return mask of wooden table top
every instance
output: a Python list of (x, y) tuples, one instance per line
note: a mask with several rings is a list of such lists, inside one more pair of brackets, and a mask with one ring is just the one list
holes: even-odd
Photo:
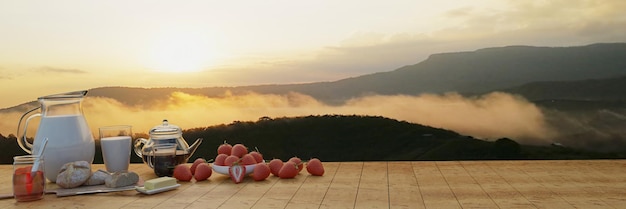
[[(377, 208), (593, 208), (626, 208), (626, 160), (573, 160), (571, 161), (435, 161), (399, 162), (324, 162), (326, 174), (322, 177), (310, 176), (305, 170), (294, 179), (279, 179), (271, 175), (266, 181), (255, 182), (249, 176), (241, 184), (235, 184), (226, 176), (214, 172), (208, 181), (196, 182), (178, 182), (183, 185), (175, 190), (152, 195), (141, 194), (133, 190), (129, 191), (58, 197), (53, 194), (46, 194), (44, 199), (32, 202), (18, 203), (13, 199), (0, 200), (0, 208), (168, 208)], [(11, 165), (0, 165), (0, 175), (5, 176), (0, 181), (0, 193), (11, 193)], [(131, 164), (131, 170), (137, 172), (144, 180), (156, 177), (147, 165), (139, 164)], [(94, 169), (104, 168), (102, 164), (94, 164)]]

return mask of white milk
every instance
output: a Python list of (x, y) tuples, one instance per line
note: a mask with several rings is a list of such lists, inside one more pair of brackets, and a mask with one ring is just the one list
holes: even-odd
[(82, 115), (71, 115), (67, 116), (52, 116), (42, 117), (40, 124), (35, 137), (35, 141), (33, 146), (33, 150), (38, 150), (45, 138), (48, 138), (48, 143), (44, 151), (43, 155), (45, 162), (44, 167), (44, 171), (46, 178), (53, 182), (56, 182), (56, 178), (61, 167), (66, 163), (76, 161), (86, 161), (92, 164), (95, 151), (94, 139), (84, 118)]
[(101, 149), (102, 147), (103, 160), (105, 164), (107, 171), (112, 172), (122, 171), (127, 170), (130, 162), (131, 142), (132, 140), (130, 136), (115, 136), (113, 137), (105, 137), (100, 139)]

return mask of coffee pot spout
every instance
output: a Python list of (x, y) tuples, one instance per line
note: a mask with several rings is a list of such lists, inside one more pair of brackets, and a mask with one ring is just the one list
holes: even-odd
[(203, 140), (203, 138), (199, 138), (191, 145), (190, 145), (187, 154), (188, 152), (188, 157), (192, 156), (199, 146)]

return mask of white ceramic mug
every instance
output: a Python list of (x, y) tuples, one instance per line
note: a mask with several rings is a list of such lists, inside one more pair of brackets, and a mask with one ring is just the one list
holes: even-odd
[(106, 169), (109, 172), (129, 171), (128, 170), (130, 162), (130, 157), (132, 142), (132, 127), (128, 125), (120, 125), (116, 126), (108, 126), (99, 128), (100, 136), (100, 143), (102, 151), (103, 159)]

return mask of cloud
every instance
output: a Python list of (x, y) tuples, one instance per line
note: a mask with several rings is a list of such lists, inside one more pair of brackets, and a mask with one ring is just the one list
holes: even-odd
[[(220, 65), (208, 67), (203, 71), (178, 79), (174, 79), (151, 73), (142, 73), (123, 83), (118, 78), (115, 85), (148, 87), (161, 86), (183, 86), (187, 87), (224, 86), (331, 81), (368, 74), (394, 70), (407, 65), (411, 65), (424, 61), (430, 54), (460, 51), (470, 51), (482, 48), (515, 45), (552, 46), (567, 46), (584, 45), (601, 42), (626, 42), (626, 17), (624, 1), (614, 0), (605, 1), (573, 0), (571, 1), (495, 1), (488, 4), (464, 3), (429, 19), (417, 19), (413, 25), (407, 25), (405, 29), (392, 32), (360, 27), (340, 41), (304, 51), (295, 51), (245, 53), (223, 60)], [(423, 20), (437, 26), (424, 28)]]
[(345, 107), (351, 113), (355, 108), (361, 110), (361, 114), (378, 114), (388, 117), (441, 128), (453, 130), (462, 134), (483, 138), (495, 139), (505, 137), (524, 140), (524, 142), (533, 144), (544, 143), (555, 135), (553, 131), (545, 121), (544, 116), (540, 108), (520, 97), (508, 94), (495, 92), (478, 97), (467, 98), (455, 93), (441, 95), (427, 94), (419, 96), (369, 96), (350, 101)]
[(353, 76), (362, 74), (393, 70), (404, 65), (414, 64), (426, 59), (429, 54), (454, 51), (474, 50), (478, 48), (513, 45), (561, 46), (584, 45), (601, 42), (626, 42), (626, 26), (626, 12), (626, 2), (617, 0), (608, 1), (576, 0), (574, 1), (510, 1), (502, 7), (471, 7), (463, 6), (449, 11), (436, 20), (430, 21), (441, 21), (446, 23), (444, 27), (431, 31), (386, 34), (374, 32), (359, 32), (347, 38), (337, 46), (331, 46), (319, 51), (313, 60), (302, 63), (299, 67), (317, 72), (340, 71)]
[(86, 97), (84, 105), (84, 110), (92, 130), (101, 126), (132, 123), (136, 132), (145, 132), (165, 119), (184, 128), (203, 127), (220, 124), (227, 124), (233, 121), (255, 121), (262, 116), (277, 117), (285, 117), (331, 114), (344, 114), (375, 115), (453, 130), (465, 135), (494, 139), (504, 137), (527, 140), (524, 143), (546, 143), (549, 138), (553, 137), (554, 133), (544, 121), (543, 115), (540, 109), (522, 98), (502, 93), (495, 93), (473, 98), (466, 98), (457, 94), (409, 96), (390, 96), (372, 95), (351, 100), (344, 105), (338, 106), (327, 105), (307, 95), (292, 93), (282, 95), (250, 93), (243, 95), (233, 95), (227, 94), (220, 97), (208, 97), (177, 92), (170, 95), (169, 99), (146, 106), (126, 106), (113, 99)]
[(626, 15), (622, 12), (626, 7), (626, 3), (618, 0), (603, 1), (593, 0), (574, 0), (568, 1), (558, 0), (556, 1), (510, 1), (501, 8), (484, 8), (466, 7), (450, 10), (445, 17), (451, 21), (458, 22), (456, 26), (449, 27), (434, 34), (441, 36), (448, 36), (460, 38), (465, 37), (474, 37), (483, 42), (494, 39), (503, 44), (522, 44), (571, 45), (586, 44), (598, 42), (608, 42), (625, 41), (624, 35), (626, 28), (622, 27), (626, 22)]
[(87, 71), (76, 69), (71, 69), (57, 68), (45, 66), (34, 70), (37, 72), (44, 73), (53, 73), (72, 74), (84, 74), (88, 73)]
[[(374, 95), (353, 99), (340, 106), (327, 105), (305, 94), (291, 93), (282, 95), (250, 93), (242, 95), (225, 94), (219, 97), (208, 97), (175, 92), (166, 100), (139, 106), (128, 106), (109, 98), (85, 97), (83, 108), (90, 127), (95, 131), (101, 126), (124, 124), (134, 125), (134, 132), (145, 132), (165, 119), (184, 128), (206, 127), (211, 125), (226, 124), (235, 121), (254, 121), (263, 116), (276, 117), (333, 114), (351, 114), (383, 116), (400, 120), (453, 130), (462, 134), (488, 138), (498, 138), (505, 137), (531, 139), (530, 143), (537, 143), (554, 135), (545, 123), (540, 109), (522, 98), (502, 93), (495, 93), (473, 98), (468, 98), (452, 93), (444, 95), (396, 96), (388, 96)], [(9, 113), (2, 118), (14, 118), (1, 126), (0, 133), (14, 133), (20, 113)]]
[[(493, 140), (505, 137), (513, 139), (523, 144), (547, 145), (553, 142), (559, 142), (567, 146), (604, 151), (615, 151), (626, 145), (626, 132), (621, 129), (626, 113), (602, 110), (595, 114), (581, 114), (577, 116), (553, 110), (545, 110), (519, 96), (497, 92), (475, 97), (465, 97), (455, 93), (441, 95), (433, 94), (425, 94), (417, 96), (399, 95), (390, 96), (372, 95), (352, 99), (342, 105), (327, 105), (310, 96), (298, 93), (279, 94), (259, 94), (252, 92), (234, 95), (227, 92), (220, 96), (212, 97), (175, 92), (162, 101), (151, 101), (142, 105), (130, 106), (110, 98), (94, 97), (85, 97), (83, 105), (84, 113), (92, 132), (97, 136), (97, 128), (102, 126), (128, 124), (133, 126), (134, 133), (147, 133), (150, 128), (160, 124), (163, 119), (168, 119), (171, 123), (186, 129), (224, 124), (228, 124), (234, 121), (255, 121), (264, 116), (273, 118), (331, 114), (352, 115), (368, 115), (381, 116), (444, 129), (452, 130), (461, 134), (489, 140)], [(15, 134), (19, 117), (24, 113), (19, 111), (2, 111), (0, 115), (0, 132), (4, 135)], [(34, 136), (36, 125), (32, 125), (28, 135)], [(23, 107), (23, 112), (33, 107)]]
[(208, 70), (203, 76), (202, 80), (229, 81), (235, 83), (260, 84), (275, 83), (293, 83), (331, 81), (373, 73), (394, 70), (403, 66), (418, 63), (434, 52), (445, 52), (449, 50), (438, 41), (432, 40), (427, 36), (404, 33), (389, 36), (373, 33), (359, 33), (349, 39), (337, 46), (328, 46), (300, 56), (290, 56), (293, 58), (254, 58), (262, 60), (252, 61), (249, 65), (231, 66), (224, 66), (220, 68)]
[[(570, 1), (514, 1), (500, 2), (489, 7), (463, 6), (452, 9), (429, 21), (440, 22), (442, 27), (428, 31), (417, 32), (411, 28), (407, 28), (407, 32), (389, 33), (370, 31), (357, 31), (336, 45), (332, 45), (321, 48), (314, 52), (293, 58), (265, 58), (262, 65), (249, 65), (254, 67), (232, 68), (232, 75), (223, 80), (256, 83), (330, 81), (372, 73), (395, 70), (405, 65), (410, 65), (423, 61), (431, 54), (447, 52), (475, 50), (480, 48), (515, 45), (552, 46), (569, 46), (584, 45), (601, 42), (626, 42), (626, 22), (626, 2), (617, 0), (606, 1), (586, 0), (574, 0)], [(230, 75), (224, 68), (222, 75)], [(242, 69), (247, 75), (239, 74)], [(206, 78), (217, 75), (213, 73)]]
[(264, 95), (252, 93), (245, 95), (225, 95), (221, 97), (209, 97), (187, 94), (178, 92), (170, 95), (169, 99), (144, 106), (126, 106), (113, 99), (105, 98), (86, 98), (84, 105), (85, 114), (89, 117), (89, 121), (91, 128), (108, 125), (124, 124), (131, 120), (136, 132), (146, 132), (152, 127), (159, 124), (164, 119), (168, 119), (170, 123), (178, 125), (184, 128), (204, 127), (212, 125), (227, 123), (234, 121), (255, 120), (263, 116), (277, 117), (316, 114), (322, 112), (325, 107), (310, 96), (297, 94), (277, 95)]

